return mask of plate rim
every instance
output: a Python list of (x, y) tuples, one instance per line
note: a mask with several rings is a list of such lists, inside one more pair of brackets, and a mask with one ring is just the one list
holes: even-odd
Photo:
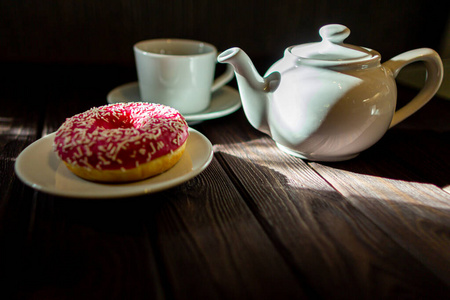
[[(39, 143), (44, 143), (43, 139), (48, 139), (55, 135), (56, 131), (42, 137), (29, 145), (17, 156), (14, 166), (15, 173), (20, 180), (26, 185), (40, 192), (56, 196), (68, 198), (87, 199), (112, 199), (132, 197), (160, 192), (179, 185), (195, 177), (206, 169), (212, 161), (214, 154), (213, 148), (211, 143), (207, 137), (197, 130), (189, 127), (189, 133), (194, 134), (201, 138), (206, 145), (205, 152), (209, 153), (203, 157), (204, 161), (198, 167), (183, 175), (164, 182), (158, 183), (156, 186), (151, 184), (140, 187), (133, 190), (127, 190), (121, 193), (117, 193), (117, 189), (105, 194), (94, 194), (94, 195), (87, 193), (79, 194), (72, 191), (68, 192), (53, 188), (44, 186), (29, 179), (29, 177), (20, 170), (20, 165), (26, 161), (23, 161), (25, 155), (27, 155), (29, 151), (35, 150)], [(98, 184), (94, 182), (88, 182), (91, 184)], [(47, 152), (51, 152), (51, 148), (46, 151)], [(122, 183), (121, 184), (126, 185), (126, 183)]]
[[(191, 114), (183, 114), (187, 122), (194, 121), (203, 121), (215, 119), (223, 117), (228, 115), (238, 110), (242, 105), (240, 97), (239, 91), (232, 87), (227, 85), (224, 85), (216, 91), (225, 90), (231, 93), (236, 93), (236, 99), (234, 103), (227, 108), (223, 110), (216, 111), (204, 113), (200, 112)], [(122, 84), (114, 88), (107, 93), (106, 99), (108, 104), (112, 104), (117, 103), (110, 101), (111, 95), (121, 89), (126, 88), (134, 88), (135, 85), (138, 89), (138, 81), (133, 81), (126, 83)]]

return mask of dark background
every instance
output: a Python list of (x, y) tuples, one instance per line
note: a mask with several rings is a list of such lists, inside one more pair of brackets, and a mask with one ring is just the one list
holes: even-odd
[(317, 32), (322, 25), (341, 22), (353, 31), (345, 42), (372, 48), (380, 52), (384, 61), (399, 53), (418, 47), (429, 47), (435, 49), (444, 57), (448, 56), (445, 44), (449, 11), (448, 4), (443, 1), (417, 0), (382, 0), (378, 1), (342, 0), (286, 0), (282, 1), (252, 0), (166, 0), (162, 1), (144, 0), (0, 0), (0, 63), (87, 64), (134, 66), (133, 44), (140, 40), (165, 37), (198, 39), (215, 44), (220, 51), (233, 46), (241, 47), (255, 60), (266, 60), (271, 63), (282, 56), (284, 48), (291, 45), (321, 40)]

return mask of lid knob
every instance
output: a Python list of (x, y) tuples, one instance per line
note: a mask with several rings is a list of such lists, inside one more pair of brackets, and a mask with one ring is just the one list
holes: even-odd
[(334, 44), (342, 44), (345, 38), (346, 39), (350, 34), (350, 29), (343, 25), (337, 24), (329, 24), (331, 25), (327, 25), (320, 28), (319, 33), (322, 38), (323, 41), (328, 41)]

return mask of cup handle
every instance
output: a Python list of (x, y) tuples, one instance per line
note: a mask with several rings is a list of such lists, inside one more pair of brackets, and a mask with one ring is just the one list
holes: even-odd
[(428, 48), (420, 48), (403, 53), (396, 56), (382, 64), (383, 66), (391, 71), (395, 79), (403, 67), (414, 62), (423, 61), (427, 72), (427, 77), (424, 86), (412, 100), (403, 107), (395, 112), (389, 128), (393, 127), (417, 111), (431, 99), (437, 92), (443, 80), (443, 66), (442, 61), (437, 52)]
[(214, 80), (213, 84), (211, 88), (211, 92), (215, 92), (216, 91), (230, 81), (234, 76), (234, 70), (232, 66), (231, 65), (227, 65), (225, 72)]

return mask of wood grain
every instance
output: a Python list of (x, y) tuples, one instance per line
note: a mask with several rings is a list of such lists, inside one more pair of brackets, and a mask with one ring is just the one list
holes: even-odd
[(37, 86), (31, 84), (26, 88), (18, 89), (16, 85), (12, 85), (6, 80), (1, 88), (0, 131), (0, 288), (6, 299), (13, 296), (18, 287), (20, 280), (21, 271), (26, 263), (23, 259), (23, 249), (27, 243), (32, 206), (32, 200), (35, 195), (34, 191), (26, 187), (15, 177), (14, 166), (16, 158), (22, 150), (37, 138), (40, 125), (42, 121), (41, 110), (36, 103), (28, 104), (27, 99), (33, 96), (32, 90)]
[[(348, 162), (323, 164), (319, 163), (309, 163), (313, 168), (360, 210), (398, 243), (425, 265), (444, 282), (450, 284), (450, 255), (445, 249), (450, 249), (449, 239), (450, 233), (450, 195), (447, 191), (450, 181), (450, 160), (446, 150), (450, 145), (450, 129), (447, 124), (450, 102), (434, 98), (424, 109), (408, 119), (397, 128), (391, 129), (375, 146), (361, 154), (358, 158)], [(421, 122), (421, 120), (432, 120), (433, 124)]]
[(164, 299), (164, 294), (147, 226), (148, 219), (152, 220), (155, 207), (151, 202), (137, 199), (126, 201), (107, 201), (67, 199), (39, 194), (35, 208), (31, 234), (22, 258), (26, 262), (21, 270), (19, 291), (22, 298), (54, 299), (96, 299), (100, 298), (117, 299)]
[[(412, 165), (407, 165), (408, 160), (401, 155), (407, 151), (396, 152), (387, 150), (382, 152), (390, 152), (388, 156), (379, 155), (381, 151), (377, 151), (377, 157), (383, 157), (383, 162), (376, 158), (373, 165), (368, 159), (357, 159), (349, 164), (347, 169), (331, 164), (310, 163), (311, 166), (356, 207), (398, 243), (425, 265), (443, 281), (449, 284), (450, 256), (446, 249), (450, 249), (450, 194), (434, 184), (407, 180), (411, 178), (417, 178), (416, 171), (426, 169), (420, 166), (420, 162), (427, 164), (435, 159), (433, 153), (423, 153), (420, 160), (409, 161)], [(445, 166), (435, 161), (433, 170), (444, 172)], [(410, 144), (402, 145), (407, 148)], [(439, 178), (443, 180), (449, 176)], [(367, 156), (371, 154), (363, 154)], [(344, 164), (336, 164), (340, 166)]]
[[(291, 272), (288, 266), (271, 242), (217, 161), (213, 160), (212, 164), (199, 176), (169, 193), (160, 213), (157, 217), (158, 243), (172, 291), (176, 299), (233, 299), (237, 298), (252, 299), (301, 299), (307, 293)], [(185, 197), (178, 197), (181, 193)]]
[[(50, 299), (71, 298), (152, 298), (160, 299), (166, 297), (197, 299), (204, 296), (215, 299), (237, 297), (260, 299), (279, 297), (286, 299), (304, 298), (301, 286), (241, 198), (218, 163), (214, 161), (213, 166), (197, 178), (174, 190), (127, 200), (111, 201), (73, 200), (39, 194), (33, 209), (26, 249), (20, 258), (26, 262), (18, 279), (21, 298), (34, 297)], [(42, 128), (42, 134), (50, 133), (57, 129), (65, 118), (94, 106), (105, 104), (105, 91), (89, 87), (91, 74), (78, 79), (71, 76), (62, 79), (54, 78), (56, 83), (52, 89), (46, 93), (47, 101)]]
[(137, 0), (130, 2), (125, 0), (115, 1), (48, 1), (40, 3), (24, 0), (0, 1), (0, 37), (1, 41), (0, 56), (2, 61), (30, 62), (134, 64), (132, 47), (137, 41), (153, 38), (186, 38), (202, 40), (215, 44), (220, 51), (235, 46), (241, 47), (253, 57), (269, 58), (271, 62), (281, 57), (285, 48), (292, 45), (320, 40), (318, 29), (325, 24), (338, 23), (346, 25), (353, 31), (347, 42), (372, 48), (380, 52), (385, 59), (414, 48), (429, 47), (438, 50), (445, 30), (448, 13), (439, 2), (420, 0), (381, 0), (363, 4), (359, 1), (341, 1), (332, 6), (327, 0), (286, 0), (281, 3), (277, 1), (199, 0), (180, 0), (176, 2)]
[[(351, 200), (337, 191), (303, 161), (284, 154), (275, 147), (273, 142), (266, 137), (253, 131), (245, 123), (231, 124), (225, 120), (219, 121), (221, 130), (208, 130), (209, 126), (204, 125), (205, 132), (215, 145), (216, 152), (234, 175), (235, 184), (239, 186), (253, 212), (298, 276), (312, 286), (319, 296), (326, 298), (358, 299), (362, 298), (393, 297), (397, 295), (416, 297), (429, 297), (426, 290), (432, 284), (440, 295), (435, 295), (436, 299), (449, 291), (441, 281), (404, 249), (400, 249), (396, 243), (371, 220), (353, 206)], [(397, 223), (399, 232), (405, 228)], [(408, 264), (408, 270), (400, 268)], [(243, 119), (235, 116), (234, 121)]]
[(209, 167), (198, 176), (176, 187), (159, 193), (124, 199), (96, 200), (67, 199), (43, 194), (24, 186), (14, 175), (14, 160), (23, 148), (42, 135), (56, 130), (66, 117), (106, 103), (106, 93), (118, 85), (134, 80), (133, 68), (34, 65), (20, 64), (7, 70), (10, 75), (29, 74), (37, 80), (24, 83), (10, 76), (0, 94), (0, 100), (5, 108), (0, 113), (0, 184), (0, 298), (43, 299), (142, 299), (343, 299), (445, 299), (450, 292), (449, 253), (449, 193), (444, 191), (449, 181), (449, 157), (440, 149), (446, 149), (448, 129), (445, 102), (430, 103), (429, 111), (389, 131), (379, 143), (353, 160), (339, 163), (315, 163), (301, 160), (280, 152), (270, 138), (251, 128), (241, 110), (227, 117), (203, 122), (195, 127), (212, 140), (215, 158)]

